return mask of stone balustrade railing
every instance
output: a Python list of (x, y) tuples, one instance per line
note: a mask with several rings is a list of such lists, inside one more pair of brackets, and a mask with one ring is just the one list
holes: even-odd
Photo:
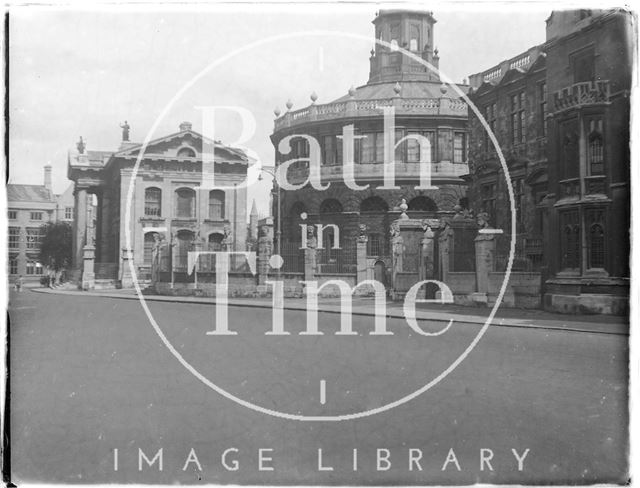
[(288, 111), (273, 122), (275, 131), (312, 122), (366, 116), (382, 116), (382, 107), (394, 107), (396, 116), (407, 115), (442, 115), (467, 117), (468, 112), (466, 103), (463, 99), (445, 98), (409, 98), (396, 97), (387, 99), (361, 100), (351, 100), (326, 104), (315, 104), (296, 111)]
[[(442, 161), (437, 163), (431, 163), (431, 177), (433, 181), (446, 178), (455, 178), (469, 173), (469, 168), (467, 163), (453, 163), (449, 161)], [(367, 180), (382, 181), (384, 174), (384, 165), (379, 163), (372, 164), (355, 164), (354, 170), (354, 174), (356, 181), (363, 181)], [(417, 181), (420, 177), (420, 165), (417, 163), (407, 163), (395, 162), (395, 171), (396, 179), (405, 178), (410, 178)], [(342, 165), (329, 165), (321, 167), (321, 182), (343, 181), (343, 169)], [(309, 169), (305, 166), (298, 168), (290, 168), (287, 175), (288, 181), (292, 184), (300, 184), (308, 178), (309, 174)]]
[(591, 81), (576, 83), (562, 89), (554, 93), (554, 105), (555, 111), (582, 105), (605, 102), (608, 102), (610, 97), (610, 85), (609, 80), (601, 80), (597, 81)]

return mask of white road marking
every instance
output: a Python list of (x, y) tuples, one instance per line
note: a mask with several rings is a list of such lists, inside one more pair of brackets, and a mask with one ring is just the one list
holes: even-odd
[(320, 402), (323, 406), (326, 402), (326, 382), (324, 379), (320, 381)]

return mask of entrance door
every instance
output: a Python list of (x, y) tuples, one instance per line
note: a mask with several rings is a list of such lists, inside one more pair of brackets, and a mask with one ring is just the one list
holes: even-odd
[(386, 264), (382, 261), (377, 261), (374, 265), (374, 279), (379, 282), (383, 284), (387, 288), (386, 271)]

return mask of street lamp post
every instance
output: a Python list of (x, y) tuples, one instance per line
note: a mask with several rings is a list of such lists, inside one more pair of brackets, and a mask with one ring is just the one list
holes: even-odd
[[(276, 253), (282, 258), (281, 251), (281, 201), (280, 186), (278, 185), (275, 172), (275, 167), (269, 168), (262, 167), (261, 172), (258, 177), (258, 181), (262, 181), (263, 178), (262, 173), (264, 172), (272, 176), (275, 184), (277, 188), (276, 193), (277, 202), (276, 215)], [(281, 271), (282, 266), (277, 269), (277, 276), (280, 277)]]

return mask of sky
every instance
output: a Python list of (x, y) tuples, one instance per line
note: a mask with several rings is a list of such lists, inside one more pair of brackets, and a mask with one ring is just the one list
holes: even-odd
[[(311, 92), (317, 92), (319, 103), (328, 103), (367, 81), (369, 52), (373, 46), (373, 18), (380, 4), (298, 5), (239, 5), (105, 8), (80, 10), (25, 7), (10, 10), (10, 183), (42, 184), (43, 165), (52, 164), (54, 193), (62, 193), (71, 183), (66, 178), (67, 154), (81, 135), (90, 150), (117, 150), (121, 137), (120, 124), (127, 120), (131, 128), (131, 141), (140, 142), (176, 132), (181, 121), (192, 121), (194, 130), (202, 132), (202, 106), (237, 106), (249, 109), (256, 121), (256, 133), (242, 145), (254, 150), (263, 165), (273, 165), (274, 151), (269, 138), (273, 130), (274, 108), (284, 111), (287, 100), (294, 102), (293, 110), (309, 105)], [(450, 7), (436, 4), (435, 46), (440, 50), (440, 70), (457, 83), (531, 47), (544, 41), (548, 7), (531, 6), (508, 9), (504, 6)], [(228, 111), (215, 122), (215, 138), (229, 144), (235, 143), (242, 130), (240, 117)], [(268, 214), (268, 179), (249, 188), (248, 208), (255, 197), (260, 214)], [(341, 33), (355, 34), (362, 38), (348, 37)]]

